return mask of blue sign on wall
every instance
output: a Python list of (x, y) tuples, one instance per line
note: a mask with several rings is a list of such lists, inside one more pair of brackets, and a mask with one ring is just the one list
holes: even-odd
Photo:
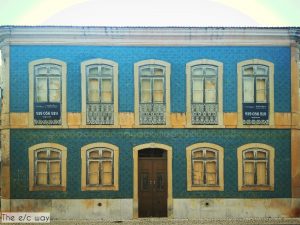
[(61, 117), (61, 104), (59, 103), (35, 103), (34, 106), (34, 119), (37, 120), (59, 120)]
[(269, 108), (268, 103), (243, 103), (243, 120), (258, 121), (267, 121), (269, 118)]

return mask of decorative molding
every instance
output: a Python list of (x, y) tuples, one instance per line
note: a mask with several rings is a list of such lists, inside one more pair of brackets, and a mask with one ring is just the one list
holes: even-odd
[(55, 26), (0, 26), (0, 43), (7, 41), (11, 44), (29, 45), (33, 44), (54, 45), (52, 44), (73, 45), (75, 44), (86, 45), (170, 45), (182, 46), (203, 45), (251, 45), (288, 46), (299, 38), (299, 28), (283, 28), (233, 27), (111, 27)]

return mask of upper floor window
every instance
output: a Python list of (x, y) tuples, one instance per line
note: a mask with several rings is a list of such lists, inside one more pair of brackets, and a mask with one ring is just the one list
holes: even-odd
[(81, 151), (82, 159), (82, 190), (118, 190), (118, 166), (119, 152), (118, 147), (107, 143), (94, 143), (83, 147)]
[(222, 81), (223, 67), (222, 63), (216, 61), (203, 59), (205, 60), (198, 60), (187, 63), (187, 115), (188, 125), (223, 125), (223, 116), (222, 91)]
[(66, 190), (66, 148), (60, 145), (52, 143), (43, 143), (45, 144), (40, 144), (33, 146), (29, 150), (29, 158), (30, 176), (29, 181), (30, 179), (30, 190)]
[(262, 144), (258, 144), (254, 143), (255, 144), (249, 144), (242, 146), (238, 148), (238, 170), (239, 174), (238, 178), (239, 186), (239, 190), (274, 190), (274, 149), (270, 146)]
[(223, 182), (223, 159), (224, 155), (223, 148), (217, 145), (208, 143), (198, 143), (200, 144), (195, 144), (187, 148), (187, 178), (188, 176), (187, 185), (189, 191), (198, 190), (223, 190), (224, 185)]
[(29, 66), (30, 72), (30, 89), (29, 87), (30, 95), (30, 110), (31, 116), (29, 121), (32, 126), (35, 125), (66, 125), (66, 86), (65, 82), (66, 78), (66, 64), (58, 60), (50, 59), (44, 59), (31, 62)]
[(118, 95), (117, 91), (118, 73), (118, 65), (114, 62), (109, 60), (99, 59), (92, 59), (94, 60), (89, 60), (82, 63), (82, 83), (83, 87), (82, 100), (82, 118), (83, 124), (92, 125), (113, 125), (117, 123), (118, 117)]
[(155, 60), (146, 60), (135, 64), (135, 110), (137, 117), (137, 124), (142, 125), (169, 125), (170, 100), (170, 92), (169, 88), (170, 84), (170, 65), (166, 62)]
[(239, 120), (242, 120), (242, 125), (272, 125), (273, 123), (274, 105), (273, 82), (273, 64), (269, 62), (260, 60), (249, 60), (238, 64), (239, 78), (239, 111), (242, 111)]

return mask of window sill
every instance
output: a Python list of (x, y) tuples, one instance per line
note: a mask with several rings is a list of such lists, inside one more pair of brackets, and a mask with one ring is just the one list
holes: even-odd
[(240, 186), (238, 191), (274, 191), (274, 186)]
[(224, 186), (189, 186), (187, 190), (188, 191), (224, 191)]
[(119, 190), (118, 186), (114, 185), (116, 186), (82, 186), (81, 189), (83, 191), (117, 191)]
[(64, 191), (64, 192), (66, 191), (66, 187), (64, 186), (32, 186), (34, 187), (30, 187), (30, 191)]

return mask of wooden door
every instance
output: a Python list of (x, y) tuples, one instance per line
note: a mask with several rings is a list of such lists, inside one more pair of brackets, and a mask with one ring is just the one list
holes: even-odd
[(167, 217), (167, 162), (166, 158), (145, 157), (141, 158), (139, 156), (139, 197), (138, 195), (139, 201), (139, 217)]

